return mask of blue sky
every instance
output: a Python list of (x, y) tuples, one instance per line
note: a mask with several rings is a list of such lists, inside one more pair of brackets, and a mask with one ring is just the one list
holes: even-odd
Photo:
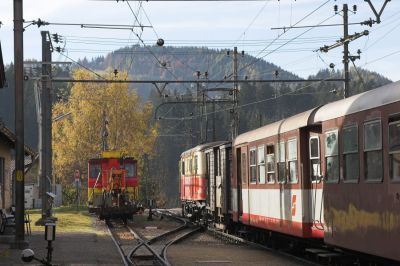
[[(147, 45), (154, 45), (156, 38), (164, 38), (166, 45), (187, 46), (208, 46), (214, 48), (231, 48), (235, 46), (247, 53), (264, 59), (303, 77), (313, 74), (331, 63), (335, 64), (337, 69), (342, 69), (342, 48), (337, 48), (326, 54), (313, 51), (324, 45), (333, 44), (342, 34), (342, 27), (324, 27), (309, 29), (292, 29), (283, 34), (283, 30), (271, 30), (271, 27), (291, 26), (328, 0), (271, 0), (269, 1), (237, 1), (169, 2), (165, 1), (143, 2), (138, 17), (142, 25), (154, 25), (154, 30), (146, 27), (142, 33), (137, 30)], [(349, 33), (359, 32), (365, 29), (370, 30), (370, 35), (359, 39), (350, 44), (350, 52), (355, 55), (359, 48), (362, 52), (361, 59), (356, 61), (356, 65), (382, 74), (395, 81), (400, 79), (400, 73), (397, 69), (400, 58), (400, 1), (391, 0), (388, 4), (381, 17), (382, 22), (371, 27), (354, 25), (350, 26)], [(41, 59), (41, 29), (67, 37), (65, 47), (67, 55), (76, 60), (85, 56), (91, 58), (125, 46), (138, 43), (137, 36), (128, 30), (83, 29), (76, 26), (53, 26), (43, 27), (29, 26), (25, 32), (24, 49), (25, 59)], [(41, 19), (52, 22), (122, 24), (134, 24), (135, 20), (126, 2), (77, 0), (24, 0), (24, 17), (26, 21)], [(349, 22), (360, 22), (375, 16), (367, 3), (362, 0), (331, 0), (297, 25), (306, 25), (342, 23), (341, 14), (334, 15), (333, 7), (336, 3), (341, 11), (343, 3), (347, 3), (351, 10), (354, 3), (358, 6), (357, 13), (350, 15)], [(0, 20), (3, 24), (0, 30), (0, 37), (5, 62), (10, 63), (13, 59), (13, 34), (12, 29), (13, 11), (12, 0), (1, 0), (0, 5)], [(54, 52), (53, 60), (61, 61), (68, 60)], [(378, 11), (385, 0), (373, 0)], [(140, 2), (130, 2), (132, 9), (137, 12)], [(262, 78), (269, 78), (270, 73), (266, 73)]]

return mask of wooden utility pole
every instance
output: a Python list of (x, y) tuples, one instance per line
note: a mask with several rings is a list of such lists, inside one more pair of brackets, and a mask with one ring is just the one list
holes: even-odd
[[(343, 94), (344, 98), (350, 97), (349, 96), (349, 46), (349, 41), (345, 41), (343, 45), (344, 49), (343, 53), (344, 75), (344, 90)], [(344, 40), (348, 40), (349, 37), (348, 32), (348, 26), (349, 28), (348, 21), (348, 5), (344, 3), (343, 8), (343, 27), (344, 37), (343, 35)]]
[(47, 218), (49, 218), (47, 214), (48, 207), (47, 196), (46, 192), (51, 192), (52, 174), (52, 157), (51, 136), (52, 132), (51, 109), (51, 66), (51, 39), (48, 31), (41, 31), (42, 41), (42, 68), (40, 98), (40, 109), (39, 142), (39, 157), (40, 164), (39, 168), (41, 197), (42, 201), (42, 219), (44, 224)]
[(15, 229), (15, 248), (24, 248), (28, 245), (24, 240), (24, 163), (24, 157), (25, 153), (24, 148), (24, 112), (23, 89), (23, 30), (23, 0), (14, 0), (14, 45), (14, 68), (15, 74), (14, 78), (15, 84), (15, 133), (16, 137), (15, 146), (15, 191), (14, 191), (16, 200)]

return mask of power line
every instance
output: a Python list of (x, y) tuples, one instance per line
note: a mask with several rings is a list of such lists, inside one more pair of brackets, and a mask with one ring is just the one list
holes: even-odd
[[(287, 93), (282, 94), (276, 97), (274, 97), (268, 98), (253, 102), (240, 105), (236, 108), (240, 109), (253, 105), (254, 105), (268, 101), (275, 100), (279, 98), (281, 98), (285, 96), (289, 96), (292, 94), (296, 95), (294, 93), (305, 89), (314, 85), (313, 83), (318, 82), (326, 82), (334, 80), (329, 77), (328, 78), (316, 81), (310, 81), (311, 83), (305, 86), (299, 88)], [(229, 111), (232, 109), (230, 108), (226, 108), (224, 109), (215, 111), (206, 113), (207, 114), (202, 114), (207, 116), (213, 114), (222, 112)], [(200, 116), (198, 115), (194, 116), (188, 117), (183, 117), (180, 119), (192, 119)], [(400, 49), (398, 52), (400, 53)], [(343, 79), (340, 80), (343, 81)], [(166, 118), (161, 118), (164, 119)]]
[(102, 24), (82, 23), (74, 23), (54, 22), (49, 22), (43, 21), (41, 19), (29, 21), (23, 22), (28, 24), (25, 28), (31, 25), (37, 25), (38, 27), (51, 25), (56, 26), (79, 26), (82, 28), (90, 28), (111, 29), (124, 29), (133, 30), (133, 28), (139, 28), (137, 27), (144, 28), (149, 28), (153, 26), (144, 26), (146, 25), (135, 26), (123, 24)]
[(104, 80), (106, 80), (106, 78), (105, 78), (91, 69), (78, 62), (70, 57), (66, 55), (60, 51), (58, 51), (58, 53), (80, 66), (92, 73), (98, 77)]
[[(293, 25), (294, 26), (298, 25), (300, 23), (306, 19), (318, 10), (331, 1), (329, 0), (327, 0), (309, 13), (307, 14)], [(283, 35), (287, 33), (290, 29), (286, 31), (279, 35), (270, 42), (262, 51), (258, 53), (255, 57), (257, 57), (260, 55), (274, 43)], [(254, 60), (250, 63), (239, 69), (239, 72), (248, 67), (254, 64), (266, 56), (270, 54), (269, 52), (268, 54)], [(310, 29), (299, 35), (294, 38), (290, 39), (281, 46), (276, 49), (276, 50), (280, 48), (288, 43), (301, 36), (312, 29), (314, 28), (310, 28)], [(318, 24), (321, 24), (325, 22), (325, 21), (331, 18), (331, 17), (327, 19)], [(227, 77), (232, 77), (233, 73), (232, 73)]]
[(267, 5), (270, 1), (266, 1), (262, 8), (259, 11), (250, 23), (246, 28), (240, 35), (237, 39), (232, 46), (235, 46), (236, 44), (240, 39), (243, 34), (244, 36), (246, 32), (253, 24), (261, 14), (263, 12)]

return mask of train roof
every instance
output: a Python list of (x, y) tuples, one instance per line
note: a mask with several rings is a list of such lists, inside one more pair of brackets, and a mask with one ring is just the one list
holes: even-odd
[(318, 107), (313, 109), (309, 110), (279, 121), (264, 126), (254, 130), (241, 134), (237, 137), (236, 137), (234, 141), (234, 145), (238, 145), (244, 143), (254, 141), (260, 139), (266, 138), (272, 136), (299, 128), (304, 127), (310, 124), (310, 117)]
[(355, 113), (385, 105), (398, 101), (400, 101), (400, 81), (397, 81), (372, 90), (367, 91), (342, 100), (341, 100), (326, 104), (317, 110), (314, 115), (313, 122), (316, 123), (336, 118)]
[(235, 146), (243, 143), (250, 142), (276, 135), (317, 123), (355, 113), (392, 103), (400, 100), (400, 80), (372, 90), (367, 91), (342, 100), (337, 101), (318, 107), (309, 110), (304, 112), (259, 128), (239, 135), (234, 141)]
[(208, 148), (216, 146), (222, 145), (228, 142), (229, 141), (215, 141), (217, 142), (213, 142), (201, 144), (192, 148), (188, 150), (183, 152), (181, 155), (181, 157), (186, 156), (194, 152), (201, 151), (202, 151)]

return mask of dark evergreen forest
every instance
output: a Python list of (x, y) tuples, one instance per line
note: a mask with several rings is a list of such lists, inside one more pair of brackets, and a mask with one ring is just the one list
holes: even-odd
[[(196, 71), (200, 71), (204, 88), (212, 88), (216, 85), (206, 83), (205, 72), (208, 72), (208, 79), (213, 80), (231, 77), (233, 66), (232, 55), (227, 55), (227, 50), (214, 50), (206, 48), (170, 47), (145, 47), (134, 46), (120, 49), (103, 57), (90, 59), (84, 58), (78, 62), (82, 65), (99, 72), (107, 70), (129, 71), (131, 78), (137, 80), (153, 80), (197, 79)], [(160, 130), (154, 155), (149, 159), (143, 173), (143, 181), (150, 184), (146, 193), (151, 197), (164, 197), (171, 207), (178, 203), (178, 160), (182, 152), (200, 143), (200, 126), (199, 105), (193, 104), (171, 104), (160, 107), (154, 120), (160, 124)], [(277, 83), (245, 83), (240, 85), (239, 100), (239, 134), (323, 104), (341, 99), (343, 94), (343, 82)], [(244, 54), (238, 56), (239, 79), (301, 79), (294, 74), (286, 71), (271, 63)], [(168, 85), (161, 96), (152, 84), (131, 86), (136, 89), (143, 100), (153, 102), (155, 109), (162, 102), (192, 100), (197, 98), (197, 86), (193, 84)], [(203, 126), (207, 128), (206, 141), (221, 140), (228, 140), (231, 122), (230, 105), (219, 103), (205, 105), (207, 121)], [(38, 131), (32, 78), (25, 81), (25, 134), (26, 144), (37, 150)], [(350, 95), (357, 94), (391, 82), (390, 80), (377, 73), (361, 69), (351, 69)], [(7, 87), (0, 91), (0, 117), (11, 130), (14, 126), (14, 95), (13, 66), (9, 64), (6, 68)], [(71, 85), (55, 83), (53, 87), (53, 101), (68, 99), (68, 91)], [(308, 79), (342, 78), (342, 71), (323, 69)], [(204, 96), (208, 99), (227, 99), (232, 96), (227, 92), (210, 92)], [(54, 68), (54, 76), (68, 76), (69, 68)], [(217, 86), (231, 88), (230, 83)], [(158, 195), (149, 195), (154, 192)]]

